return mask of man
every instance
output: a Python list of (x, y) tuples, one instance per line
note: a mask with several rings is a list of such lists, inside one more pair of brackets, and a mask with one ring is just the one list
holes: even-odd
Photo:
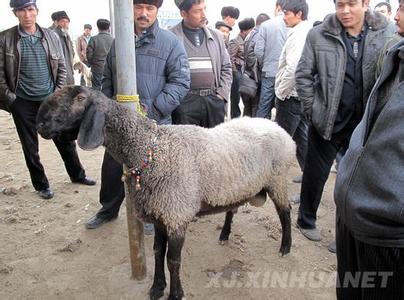
[(233, 78), (231, 87), (230, 102), (230, 114), (231, 118), (235, 118), (240, 117), (241, 113), (239, 105), (240, 99), (239, 84), (241, 75), (244, 68), (244, 41), (247, 36), (254, 27), (255, 26), (255, 22), (253, 18), (246, 18), (239, 22), (238, 24), (240, 31), (237, 37), (229, 42), (228, 49), (232, 66), (232, 76)]
[(78, 37), (76, 43), (76, 51), (80, 59), (80, 61), (87, 65), (88, 65), (88, 63), (86, 53), (87, 46), (91, 38), (91, 35), (92, 27), (89, 23), (84, 25), (84, 30), (83, 34)]
[(225, 41), (226, 47), (228, 47), (228, 43), (230, 35), (231, 30), (232, 32), (232, 27), (224, 22), (225, 21), (217, 21), (215, 24), (215, 29), (219, 30), (223, 35)]
[(256, 25), (253, 29), (248, 35), (245, 39), (244, 50), (244, 58), (245, 62), (244, 69), (244, 73), (248, 75), (258, 83), (258, 87), (256, 95), (253, 97), (241, 93), (242, 100), (244, 105), (243, 114), (245, 116), (255, 117), (257, 110), (260, 96), (261, 80), (262, 66), (259, 65), (257, 58), (254, 52), (255, 47), (258, 36), (259, 29), (262, 23), (270, 19), (269, 15), (262, 13), (257, 16), (256, 21)]
[(225, 23), (231, 27), (234, 27), (235, 24), (237, 19), (239, 18), (240, 12), (238, 8), (231, 6), (226, 6), (221, 8), (221, 15), (222, 19)]
[(375, 11), (380, 13), (390, 20), (392, 13), (392, 8), (390, 4), (391, 3), (385, 2), (380, 2), (375, 5), (374, 10)]
[(65, 58), (66, 72), (67, 70), (66, 81), (66, 85), (72, 85), (75, 83), (74, 78), (73, 62), (74, 56), (74, 50), (72, 41), (69, 34), (69, 29), (70, 19), (64, 10), (57, 12), (55, 17), (57, 22), (57, 26), (53, 31), (59, 36), (62, 47), (63, 53)]
[(268, 21), (264, 22), (260, 28), (259, 33), (254, 51), (257, 58), (258, 62), (262, 67), (261, 92), (257, 113), (257, 117), (266, 118), (271, 119), (271, 111), (275, 104), (275, 91), (274, 87), (275, 83), (275, 79), (278, 69), (279, 59), (283, 46), (285, 42), (288, 30), (283, 19), (283, 14), (282, 7), (285, 0), (277, 0), (275, 8), (275, 18)]
[[(308, 125), (306, 120), (303, 115), (301, 103), (296, 91), (295, 72), (304, 47), (307, 35), (312, 26), (307, 20), (308, 10), (308, 6), (305, 0), (286, 0), (283, 5), (283, 10), (284, 14), (283, 18), (286, 25), (290, 29), (281, 54), (275, 82), (276, 105), (276, 122), (290, 134), (296, 143), (297, 149), (297, 159), (302, 173), (304, 168), (307, 149), (307, 137)], [(293, 202), (298, 202), (298, 198), (295, 197)]]
[[(190, 77), (188, 63), (185, 51), (182, 45), (172, 33), (159, 27), (157, 19), (158, 10), (162, 4), (163, 0), (133, 0), (134, 10), (136, 58), (137, 86), (141, 104), (147, 112), (148, 117), (155, 120), (159, 124), (171, 124), (171, 113), (179, 104), (180, 99), (185, 96), (189, 88)], [(121, 182), (122, 166), (113, 159), (108, 152), (105, 152), (102, 167), (100, 198), (101, 208), (94, 217), (89, 220), (85, 226), (89, 229), (94, 229), (105, 223), (117, 218), (121, 204), (125, 196), (123, 183)], [(117, 90), (116, 52), (113, 44), (106, 60), (102, 89), (103, 93), (111, 98), (116, 96)], [(151, 233), (150, 227), (145, 227), (150, 231), (145, 233)]]
[(315, 27), (308, 34), (303, 52), (295, 74), (297, 93), (303, 104), (303, 112), (307, 119), (311, 121), (308, 134), (308, 145), (301, 187), (301, 200), (297, 223), (302, 234), (307, 238), (314, 241), (321, 241), (321, 235), (316, 225), (317, 211), (321, 198), (324, 186), (329, 174), (330, 169), (338, 151), (347, 148), (352, 133), (362, 117), (369, 94), (375, 82), (376, 63), (380, 52), (393, 33), (385, 17), (368, 9), (368, 0), (335, 0), (336, 13), (327, 16), (322, 24)]
[(96, 36), (92, 37), (87, 47), (86, 53), (88, 62), (92, 72), (92, 86), (94, 89), (101, 90), (102, 80), (105, 62), (107, 56), (113, 42), (113, 38), (110, 33), (110, 22), (105, 19), (98, 19), (97, 22), (97, 27), (99, 32)]
[[(370, 95), (363, 119), (353, 133), (349, 147), (341, 163), (336, 181), (334, 197), (337, 209), (336, 229), (338, 270), (337, 299), (404, 299), (404, 185), (404, 154), (402, 145), (404, 124), (404, 108), (402, 99), (404, 94), (404, 0), (401, 0), (395, 19), (401, 40), (391, 48), (386, 56), (382, 72)], [(355, 278), (359, 285), (347, 284), (349, 277)]]
[[(0, 33), (0, 108), (11, 112), (19, 137), (27, 166), (30, 173), (32, 183), (39, 196), (47, 200), (54, 196), (40, 160), (38, 148), (38, 137), (36, 129), (36, 116), (40, 105), (55, 89), (59, 89), (65, 84), (66, 76), (66, 70), (63, 55), (58, 37), (53, 31), (43, 28), (36, 24), (38, 9), (36, 5), (36, 0), (11, 0), (10, 5), (20, 24)], [(74, 142), (59, 140), (55, 139), (54, 142), (65, 164), (66, 169), (72, 182), (80, 183), (93, 186), (96, 182), (86, 177), (85, 172), (80, 163)]]
[[(77, 38), (76, 43), (76, 52), (81, 62), (87, 66), (88, 66), (88, 63), (86, 53), (87, 46), (89, 41), (91, 37), (91, 33), (92, 27), (90, 24), (85, 24), (84, 27), (84, 31), (82, 35)], [(81, 85), (86, 86), (85, 78), (83, 72), (81, 72), (81, 76), (80, 83)], [(82, 66), (81, 66), (82, 71), (86, 67)], [(75, 70), (76, 65), (76, 63), (73, 67), (74, 67)]]
[(391, 18), (392, 12), (392, 8), (390, 3), (386, 2), (380, 2), (375, 6), (374, 11), (380, 13), (386, 17), (389, 22), (391, 28), (395, 31), (396, 28), (394, 22), (392, 22)]
[(225, 103), (230, 93), (230, 89), (232, 78), (232, 70), (229, 56), (226, 49), (222, 36), (215, 30), (210, 29), (206, 25), (206, 6), (204, 0), (174, 0), (180, 11), (183, 21), (171, 29), (171, 30), (183, 44), (187, 53), (189, 61), (191, 76), (191, 89), (185, 97), (181, 100), (180, 105), (173, 113), (173, 123), (178, 124), (192, 124), (210, 128), (224, 122), (225, 108)]

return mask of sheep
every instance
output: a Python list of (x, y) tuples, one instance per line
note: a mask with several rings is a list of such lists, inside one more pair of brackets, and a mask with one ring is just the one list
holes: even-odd
[(156, 263), (153, 283), (149, 293), (151, 299), (157, 299), (163, 296), (166, 285), (164, 270), (165, 253), (168, 245), (167, 263), (170, 274), (170, 299), (181, 299), (184, 294), (180, 279), (181, 250), (183, 245), (187, 226), (195, 217), (218, 212), (226, 212), (226, 219), (219, 239), (223, 241), (229, 238), (231, 221), (233, 216), (232, 209), (248, 202), (257, 203), (268, 195), (273, 201), (280, 219), (282, 230), (281, 246), (279, 251), (282, 256), (290, 252), (292, 240), (291, 233), (290, 206), (287, 199), (287, 187), (286, 180), (287, 172), (295, 157), (295, 145), (290, 136), (274, 122), (258, 118), (239, 118), (208, 129), (192, 125), (171, 125), (157, 126), (155, 122), (104, 96), (101, 92), (78, 86), (67, 86), (51, 95), (40, 107), (37, 118), (37, 128), (42, 137), (50, 139), (62, 134), (74, 138), (82, 149), (91, 150), (103, 145), (117, 161), (128, 166), (130, 172), (124, 176), (133, 199), (134, 210), (141, 221), (154, 223), (155, 229), (154, 250)]

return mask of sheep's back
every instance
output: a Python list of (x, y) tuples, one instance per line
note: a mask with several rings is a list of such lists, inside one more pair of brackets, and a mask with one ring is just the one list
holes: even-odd
[(295, 146), (290, 136), (280, 127), (275, 123), (265, 119), (255, 118), (239, 118), (223, 124), (207, 131), (207, 135), (203, 137), (204, 152), (199, 154), (197, 162), (203, 181), (202, 189), (205, 201), (212, 206), (226, 205), (238, 202), (255, 195), (270, 182), (271, 178), (287, 172), (289, 166), (295, 157)]

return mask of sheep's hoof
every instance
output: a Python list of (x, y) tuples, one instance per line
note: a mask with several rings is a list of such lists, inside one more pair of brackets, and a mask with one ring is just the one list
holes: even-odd
[(182, 295), (174, 296), (170, 295), (168, 298), (168, 300), (179, 300), (184, 299), (186, 298)]
[(282, 257), (288, 254), (289, 252), (290, 254), (290, 246), (281, 246), (280, 250), (279, 251), (279, 256)]
[(165, 286), (155, 286), (151, 288), (149, 292), (150, 300), (156, 300), (162, 298), (164, 296), (164, 292)]
[(229, 240), (228, 239), (226, 240), (219, 240), (219, 245), (224, 246), (229, 244)]

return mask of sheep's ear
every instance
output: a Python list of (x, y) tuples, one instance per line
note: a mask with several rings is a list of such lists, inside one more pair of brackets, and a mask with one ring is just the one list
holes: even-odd
[(104, 132), (105, 116), (104, 112), (97, 110), (95, 105), (90, 105), (87, 110), (80, 126), (77, 142), (80, 148), (87, 150), (91, 150), (96, 148), (100, 146), (104, 143)]

